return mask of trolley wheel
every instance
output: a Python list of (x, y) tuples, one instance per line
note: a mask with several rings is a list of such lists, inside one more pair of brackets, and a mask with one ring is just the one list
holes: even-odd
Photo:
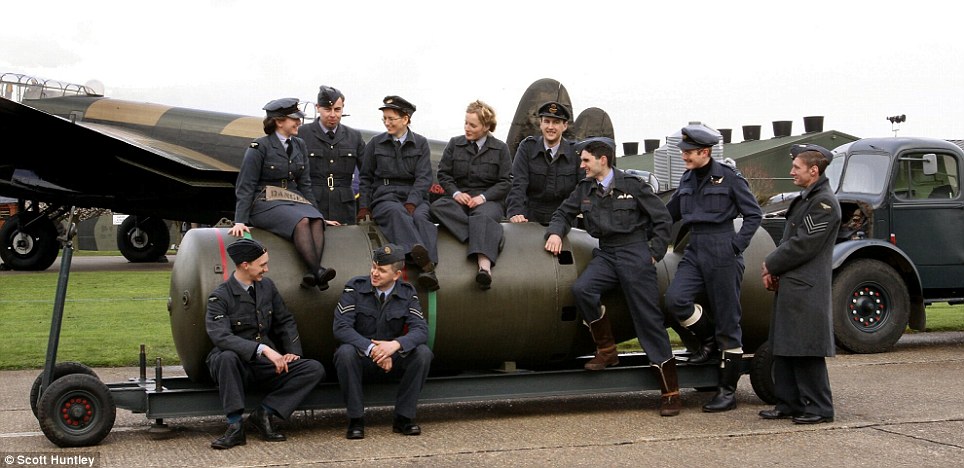
[(760, 399), (766, 403), (771, 404), (776, 404), (777, 400), (775, 392), (775, 386), (773, 378), (773, 358), (769, 342), (765, 341), (756, 350), (750, 365), (750, 379), (753, 390)]
[[(71, 374), (83, 374), (97, 377), (96, 373), (87, 365), (77, 362), (58, 362), (55, 366), (52, 379), (51, 384), (58, 379)], [(36, 378), (31, 387), (30, 394), (30, 406), (34, 416), (38, 417), (38, 402), (40, 395), (40, 388), (42, 383), (43, 373), (42, 371)]]
[(60, 447), (75, 447), (96, 445), (109, 433), (113, 426), (116, 415), (116, 407), (108, 387), (96, 377), (84, 374), (70, 374), (55, 381), (42, 393), (38, 406), (38, 417), (42, 431), (49, 440)]

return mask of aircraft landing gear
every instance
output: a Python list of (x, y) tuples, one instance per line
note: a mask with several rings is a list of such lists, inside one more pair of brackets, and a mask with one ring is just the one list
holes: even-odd
[(130, 261), (135, 263), (152, 262), (159, 260), (167, 251), (170, 245), (170, 235), (167, 224), (162, 218), (152, 217), (146, 217), (128, 216), (117, 229), (117, 244), (122, 255)]
[(0, 228), (0, 255), (5, 265), (14, 270), (33, 271), (40, 271), (49, 268), (56, 260), (60, 247), (57, 239), (58, 231), (53, 221), (45, 215), (29, 211), (25, 211), (10, 217)]

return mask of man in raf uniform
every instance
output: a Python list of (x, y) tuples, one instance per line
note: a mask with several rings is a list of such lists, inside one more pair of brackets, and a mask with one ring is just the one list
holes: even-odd
[(361, 158), (365, 143), (359, 131), (341, 124), (343, 114), (345, 98), (340, 90), (322, 84), (318, 93), (316, 107), (319, 116), (314, 123), (306, 124), (299, 128), (299, 136), (306, 141), (308, 150), (311, 184), (318, 207), (327, 221), (333, 221), (344, 225), (355, 224), (356, 220), (357, 205), (355, 195), (358, 185), (357, 173), (361, 165)]
[(681, 408), (675, 360), (658, 303), (658, 291), (656, 264), (666, 253), (672, 221), (664, 204), (642, 179), (614, 168), (615, 144), (610, 138), (590, 138), (576, 146), (581, 152), (581, 167), (587, 175), (555, 212), (547, 229), (545, 249), (556, 256), (562, 251), (562, 237), (568, 233), (578, 215), (582, 213), (588, 233), (599, 240), (599, 247), (593, 251), (593, 257), (572, 288), (578, 310), (589, 327), (597, 348), (596, 356), (584, 366), (589, 370), (600, 370), (619, 362), (609, 318), (600, 302), (602, 293), (618, 287), (623, 291), (639, 341), (647, 354), (660, 382), (662, 393), (659, 408), (661, 416), (676, 416)]
[(571, 116), (570, 110), (561, 103), (553, 101), (543, 104), (538, 111), (542, 135), (538, 137), (530, 136), (520, 142), (512, 164), (512, 185), (507, 200), (506, 214), (511, 222), (518, 223), (532, 221), (547, 225), (551, 219), (555, 210), (572, 191), (581, 177), (579, 173), (580, 157), (575, 151), (571, 142), (563, 137)]
[(217, 384), (229, 427), (224, 435), (211, 443), (213, 449), (226, 449), (247, 443), (241, 417), (245, 408), (245, 388), (254, 383), (269, 391), (260, 404), (249, 416), (248, 422), (259, 431), (263, 439), (270, 442), (285, 441), (286, 437), (272, 428), (271, 415), (286, 420), (325, 375), (323, 366), (316, 360), (302, 359), (302, 349), (296, 324), (272, 281), (264, 276), (268, 269), (269, 256), (263, 245), (254, 240), (243, 238), (232, 243), (226, 250), (237, 267), (232, 276), (216, 288), (208, 298), (205, 322), (207, 333), (214, 345), (207, 358), (207, 364), (212, 377)]
[[(675, 192), (667, 206), (674, 221), (680, 221), (690, 230), (690, 239), (673, 279), (666, 293), (666, 305), (670, 312), (699, 339), (701, 346), (688, 360), (695, 364), (707, 362), (714, 358), (718, 349), (723, 349), (718, 391), (703, 408), (705, 412), (727, 411), (736, 407), (735, 391), (740, 375), (740, 362), (743, 352), (742, 345), (740, 287), (745, 268), (742, 253), (748, 246), (762, 219), (762, 212), (744, 177), (732, 167), (714, 160), (711, 156), (711, 149), (719, 140), (719, 133), (703, 125), (696, 124), (683, 127), (679, 146), (686, 169)], [(702, 306), (695, 303), (695, 296), (701, 293), (706, 293), (713, 318), (703, 312)], [(742, 227), (735, 233), (733, 221), (740, 214), (743, 218)]]
[(363, 380), (385, 376), (400, 380), (395, 407), (393, 431), (407, 435), (419, 435), (422, 431), (415, 421), (418, 397), (429, 372), (433, 354), (426, 344), (428, 335), (427, 327), (414, 287), (400, 279), (406, 255), (399, 246), (387, 244), (372, 253), (373, 257), (369, 276), (356, 276), (347, 283), (334, 314), (333, 329), (334, 338), (342, 344), (335, 351), (334, 361), (338, 379), (346, 404), (349, 423), (346, 435), (347, 439), (363, 439), (364, 434)]
[(791, 174), (795, 185), (803, 188), (803, 192), (790, 203), (781, 244), (765, 258), (762, 268), (763, 283), (767, 289), (777, 291), (770, 325), (769, 340), (773, 356), (773, 373), (777, 403), (774, 409), (761, 411), (760, 416), (765, 419), (792, 419), (794, 423), (805, 424), (832, 422), (834, 415), (831, 391), (825, 357), (834, 355), (831, 291), (833, 250), (841, 219), (840, 208), (824, 172), (833, 155), (820, 145), (795, 145), (791, 150), (792, 165)]

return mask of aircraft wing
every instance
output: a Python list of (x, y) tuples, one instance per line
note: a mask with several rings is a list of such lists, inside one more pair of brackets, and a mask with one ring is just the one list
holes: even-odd
[(0, 195), (69, 206), (107, 208), (121, 213), (159, 216), (164, 218), (213, 224), (222, 217), (233, 217), (236, 168), (196, 150), (152, 138), (135, 130), (94, 123), (76, 123), (10, 100), (0, 98), (0, 136), (6, 143), (0, 150)]

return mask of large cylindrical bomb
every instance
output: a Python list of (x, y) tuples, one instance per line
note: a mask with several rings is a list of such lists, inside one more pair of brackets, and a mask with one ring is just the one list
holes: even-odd
[[(494, 267), (492, 289), (481, 291), (474, 280), (477, 268), (474, 258), (466, 257), (466, 247), (443, 229), (439, 229), (437, 273), (441, 289), (434, 293), (419, 289), (419, 299), (429, 324), (429, 344), (435, 355), (433, 369), (489, 369), (510, 361), (531, 368), (548, 367), (594, 351), (590, 336), (576, 309), (570, 288), (590, 260), (597, 241), (581, 230), (573, 230), (564, 241), (564, 252), (555, 257), (544, 250), (544, 227), (534, 223), (504, 224), (505, 244)], [(336, 346), (332, 334), (332, 319), (344, 285), (352, 276), (368, 276), (371, 264), (371, 251), (387, 242), (373, 223), (356, 226), (329, 227), (326, 231), (326, 248), (322, 264), (339, 272), (326, 292), (299, 287), (306, 269), (290, 241), (261, 230), (252, 230), (252, 236), (266, 245), (270, 256), (268, 276), (274, 281), (297, 322), (306, 356), (329, 364)], [(174, 342), (186, 374), (195, 381), (209, 379), (204, 360), (212, 346), (204, 328), (205, 309), (209, 293), (235, 270), (224, 248), (236, 240), (223, 229), (193, 229), (185, 235), (173, 267), (169, 305)], [(772, 297), (762, 287), (756, 273), (744, 279), (744, 340), (749, 351), (765, 339)], [(603, 296), (618, 342), (635, 337), (630, 315), (619, 288)], [(746, 264), (753, 269), (774, 246), (768, 235), (760, 230), (746, 254)], [(661, 294), (665, 291), (681, 256), (671, 251), (657, 267)], [(416, 285), (417, 268), (408, 268), (402, 276)], [(677, 242), (684, 247), (685, 238)]]

